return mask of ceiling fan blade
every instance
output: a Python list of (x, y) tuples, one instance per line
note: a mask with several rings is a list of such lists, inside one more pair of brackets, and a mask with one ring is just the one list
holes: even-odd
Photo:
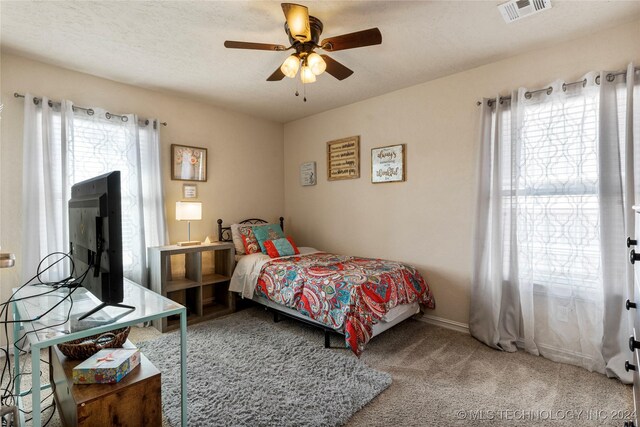
[(244, 49), (262, 50), (275, 51), (283, 51), (288, 49), (284, 46), (275, 44), (255, 43), (251, 42), (231, 41), (225, 41), (223, 45), (227, 48)]
[(372, 28), (370, 29), (329, 38), (322, 40), (320, 45), (324, 50), (331, 51), (336, 51), (380, 44), (382, 43), (382, 36), (378, 28)]
[(282, 80), (285, 76), (282, 72), (279, 66), (267, 79), (267, 81), (278, 81)]
[(309, 20), (308, 8), (301, 5), (290, 3), (282, 3), (281, 5), (285, 16), (291, 37), (301, 42), (305, 42), (311, 40), (311, 36)]
[(339, 62), (324, 54), (320, 55), (324, 60), (326, 64), (326, 72), (330, 74), (339, 80), (343, 80), (353, 74), (353, 71), (345, 66)]

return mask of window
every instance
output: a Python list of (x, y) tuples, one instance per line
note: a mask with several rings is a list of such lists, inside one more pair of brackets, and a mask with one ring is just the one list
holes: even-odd
[(517, 217), (518, 263), (520, 276), (529, 278), (537, 291), (551, 292), (557, 295), (579, 295), (588, 299), (593, 292), (601, 293), (600, 242), (598, 180), (598, 159), (597, 155), (599, 102), (597, 88), (592, 91), (584, 90), (573, 96), (564, 95), (555, 99), (548, 95), (539, 102), (529, 102), (519, 106), (521, 128), (517, 130), (521, 143), (515, 146), (510, 139), (512, 122), (508, 110), (503, 118), (501, 132), (505, 135), (503, 149), (512, 151), (506, 154), (512, 161), (502, 163), (503, 167), (503, 194), (510, 194), (505, 203), (513, 203)]
[[(122, 211), (122, 232), (125, 237), (122, 242), (124, 276), (131, 278), (135, 277), (134, 272), (141, 263), (140, 256), (141, 234), (144, 229), (140, 220), (141, 208), (139, 195), (141, 191), (139, 180), (140, 166), (135, 125), (114, 116), (110, 119), (96, 111), (92, 116), (81, 110), (73, 115), (72, 128), (66, 147), (67, 165), (67, 182), (65, 194), (60, 191), (53, 195), (65, 210), (70, 193), (71, 186), (75, 183), (116, 170), (121, 171)], [(55, 142), (57, 146), (62, 147), (62, 134), (60, 113), (53, 117)], [(57, 150), (58, 162), (63, 150)], [(62, 185), (53, 187), (62, 189)]]

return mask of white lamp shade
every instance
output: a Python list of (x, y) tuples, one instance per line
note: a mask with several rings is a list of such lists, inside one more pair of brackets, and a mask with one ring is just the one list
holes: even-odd
[(306, 59), (306, 63), (313, 73), (315, 75), (319, 75), (323, 73), (326, 69), (326, 63), (320, 55), (316, 53), (311, 53)]
[(187, 220), (185, 221), (198, 220), (202, 219), (202, 202), (176, 202), (176, 220), (180, 221)]
[(305, 65), (301, 68), (300, 77), (301, 75), (301, 80), (303, 84), (312, 83), (316, 81), (316, 77), (309, 67)]
[(291, 55), (284, 61), (280, 68), (282, 72), (286, 76), (290, 78), (295, 78), (298, 71), (300, 65), (300, 61), (298, 57), (294, 55)]

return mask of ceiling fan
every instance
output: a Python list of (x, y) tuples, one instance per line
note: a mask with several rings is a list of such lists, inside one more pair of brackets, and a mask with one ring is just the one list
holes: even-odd
[(234, 41), (225, 41), (224, 46), (228, 48), (278, 51), (277, 52), (293, 49), (295, 53), (291, 55), (268, 77), (266, 81), (280, 81), (286, 76), (294, 79), (300, 70), (300, 80), (303, 84), (315, 82), (316, 76), (321, 74), (325, 71), (339, 80), (345, 79), (351, 75), (353, 71), (325, 54), (320, 55), (315, 52), (316, 48), (330, 52), (367, 46), (381, 44), (382, 36), (378, 28), (374, 28), (324, 39), (319, 44), (320, 36), (323, 30), (323, 24), (319, 19), (313, 16), (309, 16), (307, 7), (291, 3), (281, 3), (286, 20), (284, 28), (291, 44), (288, 48), (283, 45)]

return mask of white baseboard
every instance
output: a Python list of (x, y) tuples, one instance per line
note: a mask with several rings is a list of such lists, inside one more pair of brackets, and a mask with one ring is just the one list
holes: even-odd
[(441, 327), (453, 330), (464, 333), (469, 334), (469, 328), (468, 324), (463, 323), (427, 314), (420, 316), (416, 316), (415, 319), (420, 321)]

